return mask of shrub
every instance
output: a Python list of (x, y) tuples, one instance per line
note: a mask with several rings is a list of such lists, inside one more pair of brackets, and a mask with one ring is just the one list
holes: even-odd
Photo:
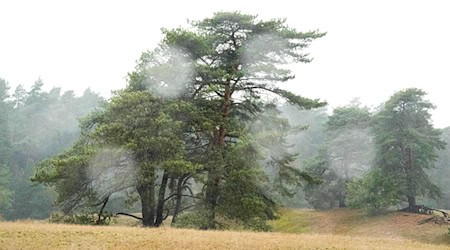
[(202, 213), (198, 211), (196, 212), (186, 212), (178, 216), (177, 221), (175, 224), (175, 227), (182, 228), (190, 228), (197, 229), (206, 228), (208, 225), (207, 217)]
[(365, 210), (370, 214), (380, 214), (386, 212), (387, 208), (400, 202), (400, 191), (390, 177), (386, 175), (380, 170), (371, 170), (364, 178), (352, 181), (347, 186), (347, 193), (346, 204), (351, 208), (360, 208)]
[(105, 213), (104, 212), (99, 221), (98, 218), (98, 214), (94, 213), (71, 214), (70, 214), (53, 213), (50, 217), (49, 221), (51, 222), (58, 223), (75, 224), (82, 225), (108, 225), (113, 221), (111, 220), (115, 217), (113, 214), (109, 213)]

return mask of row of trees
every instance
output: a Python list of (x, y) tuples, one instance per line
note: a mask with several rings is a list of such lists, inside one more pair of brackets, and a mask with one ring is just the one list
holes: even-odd
[(71, 91), (62, 93), (60, 88), (54, 88), (47, 92), (42, 89), (44, 83), (39, 78), (28, 91), (20, 85), (11, 93), (9, 89), (9, 84), (4, 80), (0, 78), (0, 216), (9, 219), (38, 218), (45, 218), (49, 216), (54, 195), (53, 191), (42, 186), (33, 184), (30, 179), (34, 174), (34, 167), (39, 161), (59, 153), (61, 149), (69, 146), (76, 140), (79, 135), (78, 123), (77, 118), (91, 112), (98, 104), (101, 99), (98, 95), (87, 89), (79, 98)]
[(322, 133), (326, 136), (315, 156), (304, 162), (305, 167), (309, 172), (321, 177), (323, 184), (309, 184), (304, 188), (306, 200), (315, 208), (324, 209), (347, 206), (367, 209), (372, 212), (376, 212), (393, 205), (399, 205), (406, 201), (409, 208), (414, 210), (418, 197), (429, 206), (438, 206), (446, 209), (445, 202), (449, 188), (444, 176), (450, 171), (447, 165), (448, 151), (444, 150), (447, 141), (446, 130), (443, 137), (440, 130), (432, 127), (430, 111), (435, 107), (425, 97), (426, 93), (418, 89), (411, 88), (396, 93), (385, 103), (372, 113), (368, 108), (362, 106), (357, 102), (335, 109), (324, 124)]

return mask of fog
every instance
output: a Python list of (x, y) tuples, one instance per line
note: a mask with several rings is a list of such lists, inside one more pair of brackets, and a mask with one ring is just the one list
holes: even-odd
[(91, 183), (90, 185), (92, 189), (101, 201), (112, 195), (123, 191), (136, 185), (137, 181), (137, 175), (138, 171), (132, 155), (119, 147), (115, 148), (103, 148), (98, 152), (95, 155), (89, 163), (88, 172), (88, 176)]
[(191, 80), (193, 75), (193, 67), (189, 62), (187, 55), (177, 48), (170, 47), (168, 48), (161, 48), (154, 53), (150, 53), (145, 62), (144, 69), (147, 79), (146, 79), (149, 90), (164, 98), (174, 98), (183, 96), (186, 93), (188, 84)]
[[(337, 207), (345, 189), (345, 183), (363, 177), (373, 165), (374, 157), (373, 132), (365, 126), (361, 127), (353, 123), (331, 131), (327, 124), (334, 111), (328, 113), (327, 108), (312, 110), (302, 110), (273, 99), (273, 108), (266, 111), (249, 124), (254, 142), (264, 149), (264, 154), (268, 157), (262, 162), (267, 164), (273, 159), (280, 159), (288, 153), (298, 155), (294, 167), (307, 171), (317, 171), (317, 175), (323, 178), (331, 178), (326, 184), (332, 188), (328, 190), (316, 189), (321, 186), (303, 186), (294, 188), (296, 195), (292, 198), (275, 195), (274, 198), (286, 206), (299, 208), (312, 207), (323, 209)], [(95, 109), (99, 109), (103, 99), (87, 89), (82, 96), (76, 96), (71, 91), (62, 93), (59, 89), (53, 89), (47, 92), (43, 90), (46, 84), (39, 80), (29, 89), (5, 92), (10, 96), (2, 101), (2, 115), (0, 123), (7, 133), (1, 138), (10, 138), (13, 143), (2, 141), (2, 151), (14, 156), (5, 164), (11, 164), (9, 173), (1, 172), (0, 185), (10, 185), (11, 192), (0, 194), (1, 198), (12, 202), (7, 206), (2, 205), (2, 215), (8, 219), (31, 218), (46, 218), (55, 207), (51, 207), (56, 198), (53, 190), (40, 185), (33, 185), (28, 179), (34, 175), (35, 163), (62, 152), (75, 141), (80, 132), (76, 127), (78, 119)], [(102, 200), (107, 197), (112, 197), (107, 207), (111, 211), (129, 211), (122, 207), (135, 191), (133, 187), (136, 183), (137, 168), (131, 154), (118, 147), (103, 147), (88, 163), (89, 188)], [(420, 201), (430, 206), (449, 208), (448, 198), (450, 193), (450, 187), (446, 179), (449, 173), (447, 168), (448, 150), (439, 151), (439, 157), (435, 168), (429, 172), (432, 179), (442, 190), (443, 197), (435, 200), (424, 197)], [(164, 69), (158, 74), (158, 67), (145, 67), (153, 73), (168, 82), (179, 80), (180, 74)], [(151, 89), (165, 98), (173, 98), (184, 92), (184, 83), (168, 91), (163, 84), (162, 90)], [(331, 162), (325, 169), (311, 165), (316, 157), (323, 157)], [(276, 174), (276, 166), (268, 164), (265, 172), (273, 179)], [(344, 107), (354, 107), (369, 110), (360, 103), (352, 101)], [(336, 196), (336, 202), (328, 204), (316, 203), (320, 201), (330, 201), (330, 196)], [(448, 129), (444, 129), (443, 139), (448, 143)], [(311, 196), (311, 194), (325, 194), (327, 199)], [(139, 208), (133, 202), (130, 207)], [(379, 112), (371, 108), (372, 113)], [(10, 124), (9, 128), (3, 125)], [(184, 72), (177, 68), (178, 72)]]
[[(272, 5), (261, 3), (261, 17), (286, 17), (288, 26), (301, 31), (319, 30), (328, 34), (311, 43), (308, 39), (296, 52), (291, 50), (293, 41), (270, 33), (257, 34), (240, 31), (231, 37), (252, 36), (247, 43), (237, 46), (219, 36), (207, 36), (203, 32), (191, 42), (207, 56), (199, 59), (188, 51), (159, 42), (162, 37), (160, 28), (186, 24), (179, 18), (206, 17), (222, 5), (216, 3), (194, 10), (190, 4), (150, 6), (142, 2), (127, 5), (105, 2), (85, 11), (88, 2), (72, 5), (78, 14), (88, 14), (77, 23), (68, 6), (55, 4), (60, 13), (48, 12), (49, 2), (35, 6), (45, 18), (32, 23), (37, 14), (26, 11), (28, 22), (16, 22), (16, 28), (6, 28), (6, 35), (13, 38), (0, 45), (0, 220), (47, 219), (53, 212), (96, 213), (100, 204), (108, 202), (107, 210), (115, 212), (142, 213), (143, 226), (146, 203), (154, 218), (155, 213), (177, 216), (186, 207), (186, 214), (197, 212), (202, 215), (205, 204), (212, 203), (212, 210), (227, 220), (240, 220), (247, 227), (247, 214), (239, 214), (235, 206), (243, 204), (260, 215), (265, 226), (266, 220), (277, 218), (273, 213), (277, 207), (325, 210), (351, 207), (372, 215), (368, 205), (384, 211), (393, 211), (408, 203), (409, 208), (417, 208), (416, 204), (450, 210), (450, 170), (448, 166), (450, 151), (444, 145), (450, 143), (450, 105), (444, 89), (450, 78), (444, 66), (450, 53), (436, 27), (448, 19), (441, 10), (422, 9), (419, 3), (410, 3), (411, 12), (400, 15), (406, 19), (399, 21), (395, 14), (405, 7), (396, 3), (383, 15), (383, 9), (391, 5), (382, 1), (376, 6), (347, 1), (341, 6), (328, 1), (323, 14), (317, 4), (301, 2), (305, 10), (293, 13), (288, 2), (280, 1), (271, 12)], [(411, 27), (418, 24), (411, 13), (418, 14), (428, 11), (428, 19), (420, 27), (437, 35), (423, 35)], [(32, 42), (27, 24), (42, 31)], [(357, 196), (373, 200), (359, 202), (359, 207), (353, 205)], [(19, 20), (14, 16), (0, 17), (0, 31), (5, 19)], [(61, 38), (47, 44), (61, 28)], [(356, 13), (346, 9), (353, 4), (362, 12)], [(249, 10), (253, 5), (243, 2), (240, 10)], [(14, 31), (27, 41), (17, 43)], [(6, 7), (18, 11), (18, 5), (12, 3)], [(277, 88), (293, 91), (284, 96)], [(369, 14), (370, 6), (381, 13)], [(409, 106), (421, 108), (409, 110), (408, 102), (418, 101)], [(422, 188), (409, 194), (412, 186)], [(321, 107), (319, 99), (329, 103)], [(413, 177), (418, 179), (413, 185), (409, 182)], [(112, 8), (102, 13), (99, 9)], [(359, 190), (368, 191), (359, 196)]]
[(3, 39), (0, 43), (0, 75), (15, 85), (22, 84), (28, 87), (41, 75), (48, 87), (61, 86), (63, 91), (72, 89), (79, 93), (88, 87), (108, 98), (111, 91), (125, 87), (126, 73), (132, 70), (142, 51), (153, 49), (162, 37), (160, 27), (172, 28), (186, 25), (186, 19), (195, 20), (205, 17), (216, 11), (230, 11), (239, 10), (245, 13), (257, 14), (262, 18), (286, 18), (289, 25), (304, 31), (318, 29), (328, 33), (326, 37), (314, 43), (309, 51), (314, 59), (313, 63), (293, 67), (298, 79), (289, 83), (289, 89), (303, 95), (327, 100), (331, 107), (343, 106), (356, 96), (364, 100), (366, 105), (375, 106), (387, 99), (393, 92), (409, 87), (419, 87), (430, 93), (429, 97), (437, 106), (433, 119), (438, 127), (450, 126), (450, 107), (445, 91), (450, 79), (445, 66), (450, 55), (448, 30), (446, 26), (450, 21), (446, 11), (449, 6), (445, 1), (434, 1), (430, 3), (422, 1), (380, 1), (368, 3), (352, 0), (336, 1), (300, 1), (293, 6), (292, 2), (285, 1), (254, 3), (230, 0), (226, 5), (219, 2), (209, 3), (199, 0), (191, 2), (176, 1), (153, 3), (145, 1), (134, 1), (127, 3), (104, 1), (79, 1), (71, 3), (56, 3), (52, 1), (24, 1), (1, 1), (0, 8), (4, 11), (0, 18), (0, 27)]

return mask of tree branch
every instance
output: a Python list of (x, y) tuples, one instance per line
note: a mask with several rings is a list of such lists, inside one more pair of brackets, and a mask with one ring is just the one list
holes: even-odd
[(179, 213), (187, 209), (197, 206), (197, 204), (195, 204), (184, 208), (181, 208), (179, 211)]
[(122, 215), (131, 217), (142, 221), (143, 219), (142, 218), (131, 214), (119, 212), (120, 213), (116, 213), (116, 215)]
[[(178, 194), (175, 193), (173, 194), (172, 194), (163, 201), (165, 202), (169, 200)], [(194, 199), (201, 199), (192, 195), (180, 195), (183, 197), (190, 197)]]
[(108, 201), (110, 196), (108, 196), (104, 199), (103, 204), (98, 215), (98, 220), (97, 218), (96, 224), (99, 225), (101, 221), (101, 217), (103, 213), (105, 207)]

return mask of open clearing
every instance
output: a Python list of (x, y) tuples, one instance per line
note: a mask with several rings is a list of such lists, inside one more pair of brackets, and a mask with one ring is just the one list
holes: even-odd
[(450, 249), (450, 238), (447, 234), (447, 226), (441, 226), (431, 223), (417, 225), (417, 221), (424, 217), (422, 215), (395, 213), (386, 216), (365, 218), (358, 211), (339, 210), (327, 212), (321, 212), (305, 210), (283, 210), (281, 219), (273, 223), (275, 232), (269, 233), (218, 231), (204, 231), (180, 229), (165, 227), (155, 229), (147, 228), (119, 226), (85, 226), (54, 224), (38, 221), (0, 222), (0, 249), (150, 249), (446, 249)]
[(347, 236), (372, 237), (377, 238), (402, 239), (408, 239), (424, 243), (437, 244), (446, 244), (450, 250), (450, 235), (448, 235), (448, 226), (431, 223), (419, 224), (417, 223), (432, 216), (426, 215), (398, 212), (392, 212), (382, 216), (374, 216), (368, 217), (358, 210), (342, 209), (338, 209), (326, 211), (321, 211), (298, 209), (285, 209), (281, 211), (281, 219), (271, 222), (274, 232), (297, 233), (320, 234), (327, 234)]

